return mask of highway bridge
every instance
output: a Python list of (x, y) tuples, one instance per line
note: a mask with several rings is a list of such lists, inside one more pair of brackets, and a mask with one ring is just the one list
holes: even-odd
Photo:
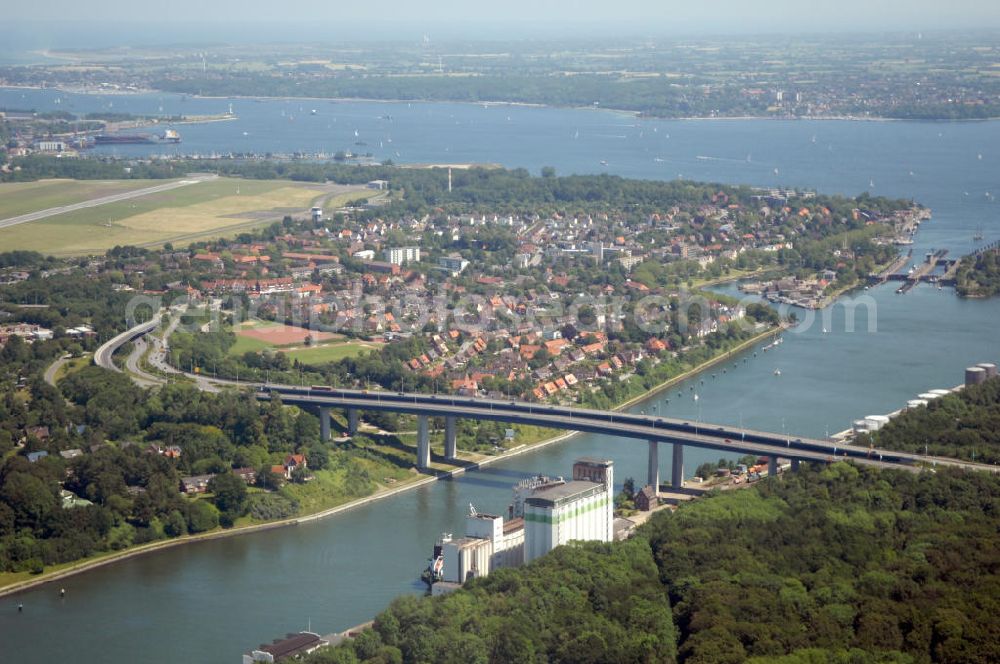
[(161, 314), (157, 312), (150, 321), (138, 324), (114, 337), (100, 346), (95, 353), (94, 358), (95, 365), (121, 373), (120, 368), (115, 365), (112, 358), (115, 352), (127, 343), (143, 336), (156, 329), (160, 322)]
[[(648, 485), (659, 487), (659, 446), (664, 443), (672, 445), (672, 486), (682, 488), (684, 448), (688, 446), (765, 457), (769, 459), (769, 474), (777, 474), (779, 456), (791, 460), (793, 470), (802, 461), (829, 463), (836, 459), (851, 459), (861, 463), (914, 469), (927, 466), (952, 466), (998, 473), (997, 467), (952, 459), (885, 450), (869, 449), (823, 440), (648, 415), (487, 398), (324, 387), (306, 387), (271, 384), (243, 383), (183, 373), (194, 380), (199, 389), (216, 391), (221, 387), (253, 387), (259, 400), (269, 400), (277, 394), (284, 403), (319, 412), (322, 440), (329, 440), (331, 433), (330, 409), (344, 409), (347, 414), (349, 433), (356, 434), (361, 411), (381, 410), (416, 415), (418, 420), (417, 467), (422, 470), (430, 468), (429, 417), (444, 417), (444, 458), (449, 461), (457, 460), (456, 423), (458, 418), (499, 421), (637, 439), (648, 443)], [(123, 345), (157, 328), (163, 312), (148, 322), (136, 325), (102, 345), (95, 354), (95, 364), (119, 372), (112, 360), (113, 353)]]
[(659, 487), (659, 444), (672, 444), (672, 486), (679, 488), (683, 485), (683, 449), (688, 446), (768, 457), (770, 474), (777, 474), (779, 457), (791, 459), (793, 471), (801, 461), (830, 462), (836, 459), (849, 459), (878, 466), (915, 468), (927, 465), (956, 466), (996, 472), (995, 467), (945, 458), (843, 445), (830, 441), (694, 422), (666, 417), (486, 398), (319, 387), (301, 387), (282, 385), (260, 385), (255, 393), (259, 400), (269, 400), (277, 396), (284, 403), (319, 412), (323, 440), (330, 439), (330, 409), (344, 409), (347, 413), (349, 433), (356, 433), (361, 410), (377, 410), (416, 415), (418, 419), (417, 468), (428, 469), (431, 461), (428, 417), (445, 418), (444, 457), (448, 460), (456, 459), (456, 418), (499, 421), (638, 439), (648, 443), (648, 485)]

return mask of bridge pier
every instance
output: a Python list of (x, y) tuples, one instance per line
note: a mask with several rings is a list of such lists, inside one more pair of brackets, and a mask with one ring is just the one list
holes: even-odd
[(768, 477), (775, 477), (779, 474), (778, 458), (775, 456), (768, 456)]
[(331, 422), (330, 409), (326, 407), (319, 407), (319, 416), (321, 431), (321, 440), (324, 442), (328, 442), (331, 438)]
[(357, 435), (359, 423), (359, 413), (357, 409), (353, 408), (350, 408), (346, 411), (348, 423), (348, 432), (350, 436)]
[(648, 444), (647, 484), (653, 487), (654, 491), (658, 492), (660, 482), (659, 471), (658, 448), (658, 441), (650, 440)]
[(791, 468), (792, 472), (798, 472), (800, 468), (800, 460), (798, 459), (792, 459), (791, 462)]
[(445, 432), (444, 436), (445, 454), (446, 459), (453, 460), (457, 457), (456, 432), (456, 416), (446, 416), (445, 421)]
[(672, 445), (672, 457), (671, 480), (671, 484), (673, 488), (678, 489), (683, 488), (684, 471), (683, 466), (683, 459), (684, 447), (681, 443), (674, 442)]
[(430, 454), (429, 429), (428, 416), (424, 415), (418, 415), (417, 454), (416, 466), (420, 471), (429, 468), (431, 455)]

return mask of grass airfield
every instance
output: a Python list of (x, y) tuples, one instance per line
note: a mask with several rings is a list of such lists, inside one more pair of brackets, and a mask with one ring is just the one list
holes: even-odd
[[(0, 246), (5, 250), (25, 249), (57, 256), (100, 254), (112, 247), (122, 245), (157, 247), (169, 242), (177, 244), (226, 236), (272, 223), (287, 214), (301, 214), (314, 204), (336, 207), (367, 195), (363, 188), (321, 184), (221, 178), (140, 197), (79, 210), (0, 229)], [(168, 181), (95, 181), (49, 180), (40, 182), (0, 184), (0, 219), (150, 186)]]

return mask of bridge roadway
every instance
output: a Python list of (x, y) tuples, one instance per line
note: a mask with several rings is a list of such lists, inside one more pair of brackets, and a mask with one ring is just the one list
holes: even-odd
[(658, 444), (671, 443), (673, 447), (672, 485), (680, 486), (683, 480), (683, 447), (689, 446), (768, 457), (770, 473), (776, 473), (778, 456), (791, 459), (795, 468), (801, 460), (826, 462), (846, 458), (881, 466), (914, 468), (921, 464), (964, 467), (997, 472), (996, 467), (940, 457), (933, 457), (888, 450), (871, 450), (822, 440), (686, 421), (667, 417), (483, 398), (343, 389), (339, 388), (323, 389), (278, 385), (260, 385), (256, 394), (258, 399), (266, 400), (278, 393), (283, 403), (319, 410), (323, 436), (329, 438), (329, 409), (335, 408), (348, 410), (349, 430), (356, 431), (359, 410), (382, 410), (418, 415), (417, 467), (426, 468), (430, 465), (427, 416), (442, 416), (446, 419), (445, 458), (455, 458), (455, 418), (500, 421), (647, 440), (649, 447), (648, 481), (651, 486), (659, 486)]
[(143, 336), (156, 329), (160, 322), (161, 314), (157, 313), (150, 321), (139, 324), (119, 334), (99, 347), (94, 356), (94, 362), (98, 366), (118, 372), (122, 372), (114, 363), (112, 357), (115, 352), (128, 342)]
[[(319, 411), (323, 440), (330, 438), (330, 408), (346, 409), (350, 433), (357, 432), (360, 410), (385, 410), (418, 415), (417, 467), (423, 469), (430, 467), (428, 416), (445, 416), (445, 458), (456, 459), (456, 421), (458, 417), (519, 423), (648, 440), (648, 484), (659, 487), (659, 443), (672, 443), (672, 485), (680, 487), (683, 481), (683, 447), (689, 446), (769, 457), (769, 473), (776, 473), (778, 457), (790, 458), (794, 469), (800, 460), (829, 462), (835, 458), (850, 458), (860, 462), (884, 466), (916, 468), (925, 465), (953, 466), (997, 473), (998, 467), (952, 459), (884, 450), (870, 450), (823, 440), (687, 421), (665, 417), (505, 400), (444, 395), (306, 387), (238, 382), (184, 373), (195, 380), (199, 389), (215, 391), (223, 387), (256, 387), (258, 399), (270, 399), (273, 392), (279, 394), (284, 402)], [(137, 325), (108, 341), (97, 350), (94, 358), (96, 365), (118, 371), (112, 360), (113, 353), (127, 342), (147, 334), (159, 325), (162, 312), (158, 312), (151, 321)]]

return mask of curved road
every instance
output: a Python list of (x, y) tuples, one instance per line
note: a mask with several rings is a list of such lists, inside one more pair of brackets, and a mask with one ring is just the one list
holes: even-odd
[(150, 387), (164, 384), (166, 381), (156, 376), (145, 371), (141, 366), (141, 360), (147, 349), (146, 336), (139, 336), (134, 341), (134, 347), (126, 361), (126, 369), (136, 383), (143, 387)]
[(190, 177), (185, 179), (123, 193), (110, 195), (64, 206), (60, 206), (0, 220), (0, 229), (74, 211), (85, 209), (168, 191), (217, 178), (215, 174), (205, 174)]
[[(98, 366), (121, 373), (121, 369), (114, 364), (113, 357), (115, 352), (128, 342), (141, 337), (154, 329), (159, 325), (162, 314), (158, 312), (150, 321), (138, 324), (114, 337), (100, 346), (94, 354), (94, 362)], [(133, 376), (134, 381), (138, 382), (146, 379)], [(132, 361), (131, 355), (128, 362)], [(142, 341), (143, 347), (146, 341)]]
[(191, 374), (177, 370), (166, 362), (169, 336), (176, 328), (180, 320), (179, 316), (173, 317), (162, 338), (145, 336), (158, 327), (165, 313), (162, 309), (150, 321), (136, 325), (103, 344), (95, 353), (94, 361), (98, 366), (118, 372), (123, 372), (114, 362), (113, 356), (120, 348), (130, 341), (135, 341), (135, 346), (126, 361), (126, 370), (135, 383), (142, 387), (150, 387), (166, 384), (167, 380), (146, 371), (141, 367), (141, 359), (149, 347), (147, 339), (151, 339), (152, 345), (148, 359), (152, 366), (163, 373), (189, 377), (194, 380), (199, 389), (210, 392), (219, 392), (221, 386), (238, 383), (222, 380), (216, 381), (197, 374)]
[(64, 364), (70, 360), (72, 356), (68, 354), (61, 357), (51, 364), (46, 370), (43, 377), (45, 382), (54, 387), (56, 386), (56, 381), (55, 377), (58, 371)]

